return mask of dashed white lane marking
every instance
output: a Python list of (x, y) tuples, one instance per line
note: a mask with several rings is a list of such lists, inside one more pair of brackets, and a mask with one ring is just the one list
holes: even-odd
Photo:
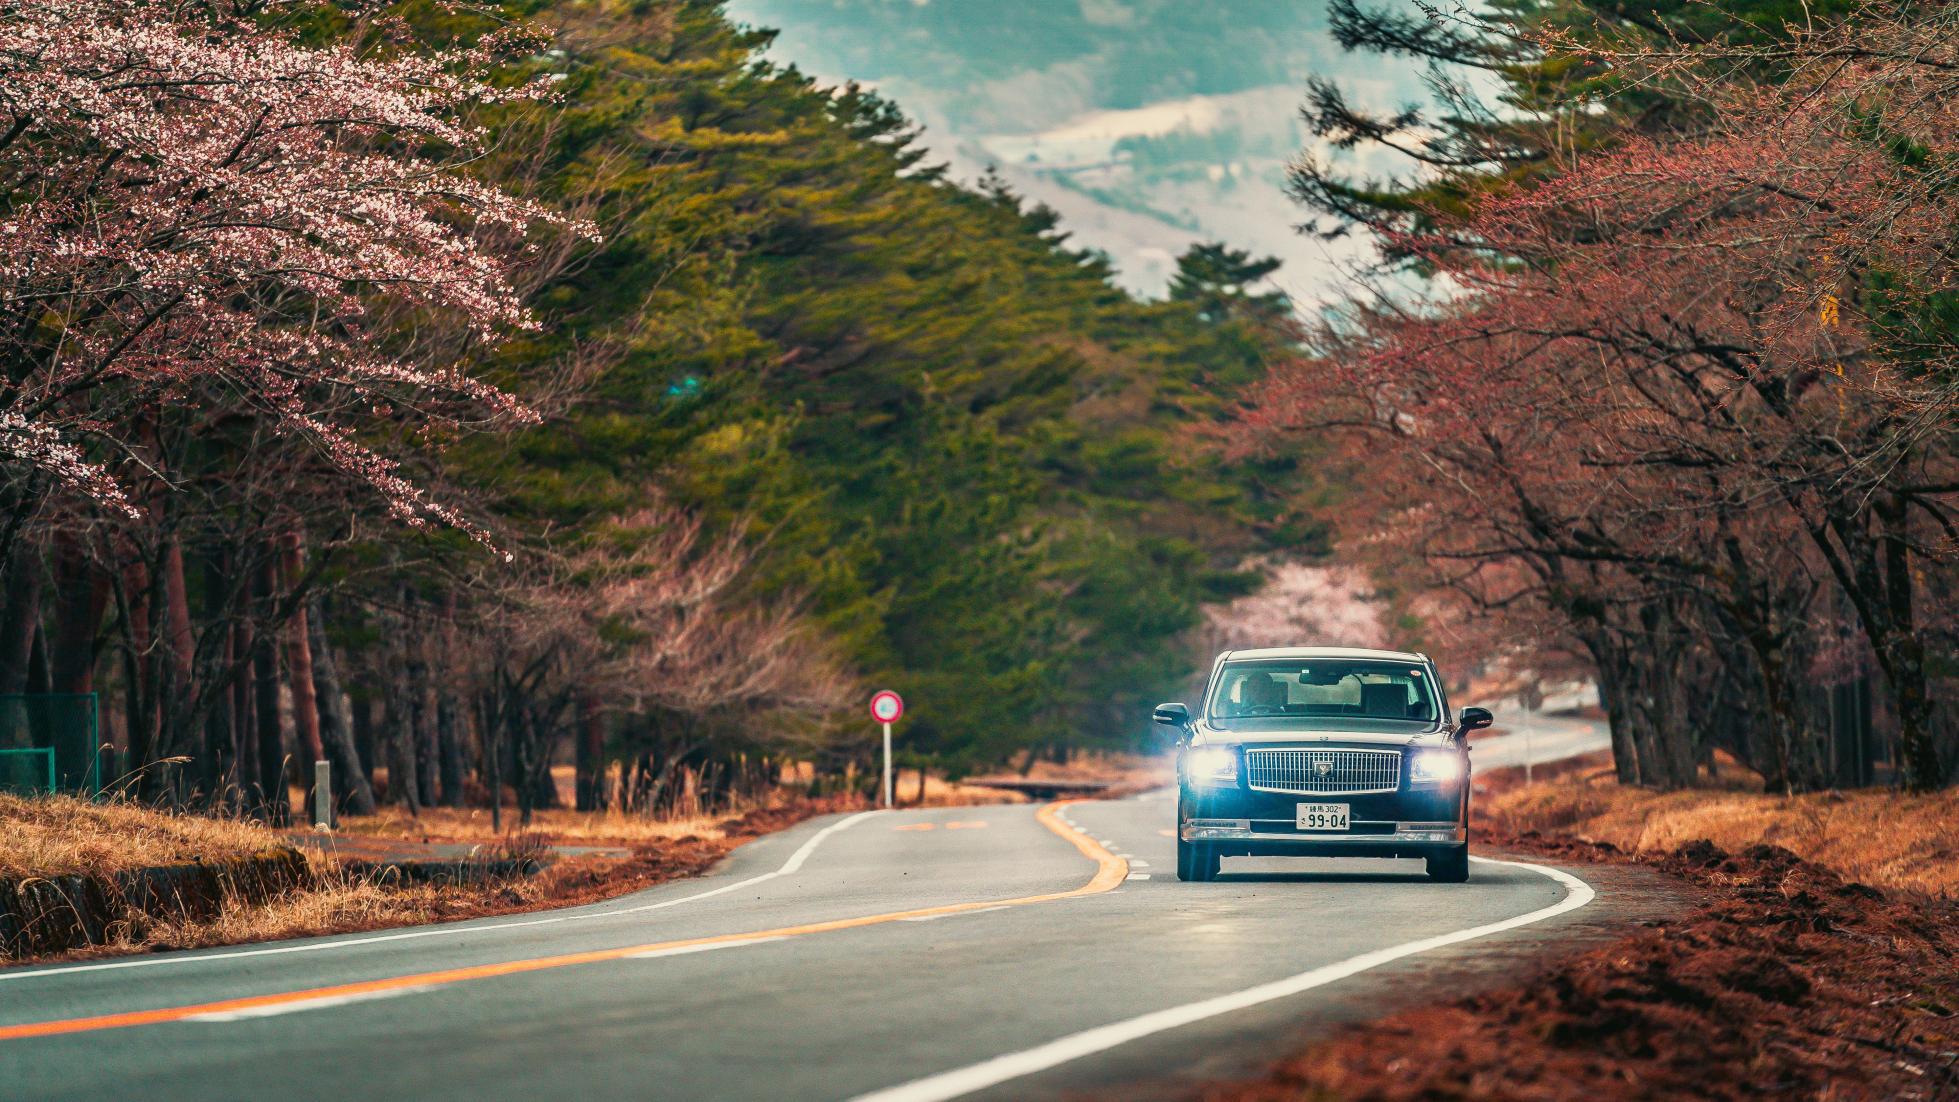
[(875, 810), (856, 813), (818, 830), (776, 870), (695, 894), (638, 906), (587, 913), (567, 914), (488, 925), (457, 924), (379, 935), (263, 948), (178, 956), (149, 957), (36, 969), (0, 971), (0, 982), (81, 972), (176, 965), (213, 961), (325, 951), (340, 948), (432, 937), (457, 936), (606, 918), (667, 908), (746, 888), (799, 871), (818, 846), (830, 836), (882, 811)]
[(1124, 879), (1129, 880), (1147, 880), (1151, 879), (1151, 874), (1147, 873), (1138, 873), (1132, 872)]
[(786, 936), (756, 938), (738, 941), (681, 946), (630, 954), (625, 959), (643, 960), (735, 948), (788, 940)]
[(1131, 858), (1129, 862), (1132, 868), (1147, 868), (1151, 867), (1150, 863), (1143, 860)]
[(1582, 880), (1563, 871), (1539, 865), (1475, 857), (1476, 862), (1524, 869), (1554, 879), (1567, 889), (1564, 900), (1515, 917), (1387, 947), (1264, 984), (1089, 1029), (1031, 1048), (855, 1097), (851, 1102), (941, 1102), (1053, 1067), (1148, 1036), (1327, 985), (1394, 961), (1536, 923), (1583, 907), (1595, 899), (1596, 892)]
[(183, 1021), (205, 1023), (224, 1023), (263, 1018), (402, 996), (429, 990), (425, 985), (379, 991), (330, 996), (282, 1004), (227, 1011), (217, 1011), (185, 1017)]
[(978, 914), (1010, 909), (1003, 905), (950, 913), (914, 916), (897, 919), (903, 922), (924, 922), (962, 915)]

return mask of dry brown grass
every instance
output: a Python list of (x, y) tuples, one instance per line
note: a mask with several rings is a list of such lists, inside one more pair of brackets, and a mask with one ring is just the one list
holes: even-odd
[(135, 928), (122, 928), (114, 941), (90, 951), (88, 955), (117, 955), (132, 952), (228, 945), (419, 924), (469, 916), (470, 890), (436, 886), (380, 887), (358, 878), (327, 874), (307, 890), (289, 892), (260, 904), (227, 906), (220, 914), (208, 919), (153, 919)]
[[(658, 819), (616, 811), (582, 812), (565, 809), (535, 810), (531, 825), (523, 831), (550, 844), (640, 846), (688, 836), (721, 838), (720, 825), (727, 815)], [(371, 816), (342, 816), (337, 832), (351, 836), (449, 843), (491, 843), (518, 831), (519, 816), (514, 809), (505, 808), (502, 833), (493, 830), (491, 812), (482, 808), (429, 808), (413, 816), (400, 807), (386, 807)]]
[(1761, 842), (1783, 847), (1848, 879), (1886, 888), (1901, 888), (1945, 896), (1959, 895), (1959, 790), (1912, 797), (1885, 790), (1857, 790), (1786, 797), (1750, 792), (1694, 790), (1664, 793), (1622, 786), (1594, 777), (1515, 787), (1480, 797), (1475, 814), (1482, 825), (1498, 833), (1516, 834), (1531, 830), (1609, 844), (1633, 852), (1664, 853), (1701, 838), (1734, 853)]
[(126, 802), (94, 803), (66, 796), (27, 798), (0, 793), (0, 877), (45, 876), (81, 873), (108, 874), (144, 867), (176, 864), (199, 859), (245, 856), (288, 844), (288, 839), (255, 823), (168, 812)]
[[(616, 816), (586, 816), (590, 823), (571, 822), (578, 812), (556, 813), (562, 832), (629, 843), (630, 854), (564, 858), (527, 878), (460, 885), (373, 883), (326, 854), (310, 853), (311, 883), (268, 900), (248, 903), (234, 896), (215, 916), (187, 918), (132, 914), (111, 924), (105, 943), (44, 958), (11, 957), (0, 950), (0, 964), (241, 943), (366, 930), (518, 912), (597, 901), (704, 871), (745, 840), (792, 825), (811, 815), (850, 809), (851, 801), (782, 801), (732, 818), (686, 822), (651, 822)], [(257, 826), (123, 805), (93, 805), (70, 799), (0, 799), (0, 849), (9, 869), (43, 875), (71, 872), (111, 873), (137, 867), (258, 851), (289, 844), (292, 838)], [(505, 848), (536, 841), (529, 836), (506, 836), (498, 845)], [(474, 830), (467, 811), (445, 814)]]

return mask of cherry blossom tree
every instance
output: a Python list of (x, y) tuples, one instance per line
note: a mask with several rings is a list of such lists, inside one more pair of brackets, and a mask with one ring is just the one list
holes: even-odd
[(529, 816), (535, 777), (551, 758), (551, 733), (575, 725), (580, 738), (581, 785), (596, 788), (606, 726), (619, 728), (637, 777), (626, 797), (644, 810), (657, 806), (674, 774), (718, 737), (727, 742), (732, 720), (741, 744), (757, 752), (811, 752), (823, 744), (824, 724), (858, 695), (854, 683), (791, 602), (759, 601), (740, 588), (754, 553), (733, 531), (710, 537), (698, 516), (660, 505), (613, 519), (600, 527), (590, 544), (568, 551), (540, 549), (523, 557), (514, 580), (507, 568), (476, 576), (464, 614), (472, 644), (456, 672), (484, 689), (486, 760), (502, 760), (501, 746), (512, 747), (520, 811)]
[(388, 354), (392, 333), (376, 328), (377, 304), (402, 304), (464, 324), (482, 346), (533, 323), (508, 281), (512, 257), (495, 247), (556, 216), (466, 175), (461, 166), (481, 151), (486, 134), (467, 120), (470, 107), (538, 92), (535, 86), (503, 91), (482, 78), (497, 40), (469, 52), (393, 50), (380, 34), (309, 47), (279, 23), (290, 5), (179, 0), (18, 0), (0, 5), (0, 362), (0, 468), (12, 530), (51, 493), (65, 492), (117, 513), (138, 514), (150, 492), (133, 483), (170, 474), (154, 467), (146, 431), (164, 407), (240, 418), (313, 444), (333, 469), (370, 487), (403, 522), (464, 521), (400, 475), (395, 461), (361, 442), (361, 420), (402, 415), (429, 428), (527, 418), (523, 405), (453, 362), (430, 364)]
[[(1869, 21), (1742, 54), (1627, 52), (1604, 60), (1709, 105), (1709, 119), (1692, 134), (1628, 137), (1603, 153), (1567, 157), (1539, 184), (1493, 191), (1464, 214), (1433, 207), (1378, 229), (1390, 251), (1431, 264), (1446, 291), (1427, 303), (1389, 295), (1316, 334), (1316, 355), (1278, 370), (1250, 421), (1268, 432), (1308, 425), (1350, 434), (1365, 508), (1348, 537), (1397, 543), (1421, 564), (1427, 583), (1487, 615), (1529, 622), (1545, 611), (1591, 651), (1613, 709), (1622, 778), (1668, 785), (1691, 783), (1709, 745), (1696, 729), (1739, 716), (1744, 751), (1778, 788), (1813, 787), (1825, 777), (1812, 692), (1821, 675), (1866, 653), (1890, 687), (1904, 779), (1918, 788), (1940, 783), (1923, 621), (1929, 610), (1917, 574), (1950, 563), (1959, 365), (1945, 315), (1959, 213), (1946, 168), (1956, 143), (1953, 13), (1940, 8), (1922, 18)], [(1777, 82), (1735, 82), (1741, 57), (1780, 69)]]

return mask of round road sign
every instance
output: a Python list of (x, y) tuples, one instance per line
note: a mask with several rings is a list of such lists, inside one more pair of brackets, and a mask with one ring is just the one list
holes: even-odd
[(899, 719), (903, 713), (903, 701), (897, 693), (889, 690), (883, 690), (875, 694), (871, 701), (870, 708), (873, 719), (882, 723), (891, 723)]

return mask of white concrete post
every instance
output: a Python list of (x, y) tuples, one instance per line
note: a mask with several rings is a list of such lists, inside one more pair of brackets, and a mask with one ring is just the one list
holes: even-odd
[(331, 767), (330, 761), (320, 760), (315, 762), (314, 771), (314, 827), (319, 830), (331, 830), (332, 808)]

